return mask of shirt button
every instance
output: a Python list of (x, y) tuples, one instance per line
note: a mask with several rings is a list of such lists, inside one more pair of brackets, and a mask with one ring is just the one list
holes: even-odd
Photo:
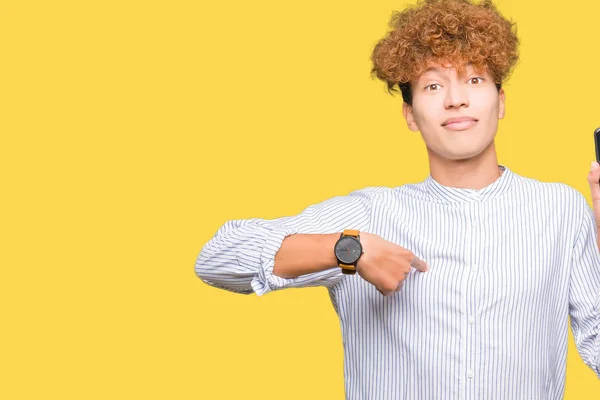
[(468, 378), (471, 379), (472, 379), (474, 375), (473, 371), (469, 369), (467, 373)]
[(476, 264), (475, 266), (474, 264), (472, 267), (472, 272), (476, 272), (477, 268)]
[(474, 218), (473, 216), (472, 221), (471, 223), (473, 227), (477, 227), (478, 225), (478, 220), (475, 216)]
[(469, 316), (468, 321), (470, 325), (473, 325), (475, 323), (475, 319), (474, 316)]

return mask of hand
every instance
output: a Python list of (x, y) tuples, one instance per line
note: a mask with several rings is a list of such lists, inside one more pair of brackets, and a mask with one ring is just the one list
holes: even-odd
[(364, 279), (376, 287), (382, 295), (387, 296), (399, 291), (402, 287), (404, 281), (413, 267), (421, 272), (427, 271), (428, 267), (426, 263), (415, 256), (411, 251), (384, 239), (377, 235), (364, 232), (360, 232), (360, 236), (364, 254), (362, 255), (357, 264), (357, 272)]
[(590, 185), (592, 200), (593, 209), (595, 218), (595, 223), (598, 235), (597, 234), (598, 245), (600, 249), (600, 187), (599, 183), (600, 179), (600, 165), (595, 161), (592, 162), (591, 170), (588, 176), (588, 182)]

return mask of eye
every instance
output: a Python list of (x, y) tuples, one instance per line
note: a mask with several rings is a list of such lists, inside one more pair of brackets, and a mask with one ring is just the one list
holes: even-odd
[(479, 80), (473, 83), (475, 83), (475, 84), (480, 83), (483, 81), (483, 78), (479, 77), (472, 77), (474, 78), (470, 78), (469, 80), (470, 84), (471, 82), (472, 84), (474, 80)]
[[(433, 84), (426, 86), (424, 89), (427, 91), (431, 91), (436, 90), (438, 89), (440, 85), (438, 84)], [(434, 88), (435, 86), (435, 90)]]

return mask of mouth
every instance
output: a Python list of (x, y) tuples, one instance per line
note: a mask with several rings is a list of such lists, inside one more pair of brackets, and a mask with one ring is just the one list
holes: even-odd
[(454, 131), (465, 130), (470, 128), (475, 125), (478, 121), (474, 119), (467, 119), (469, 120), (456, 121), (450, 122), (442, 125), (445, 129)]

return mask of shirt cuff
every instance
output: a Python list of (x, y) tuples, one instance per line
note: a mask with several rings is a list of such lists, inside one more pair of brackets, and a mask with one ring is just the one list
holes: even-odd
[(254, 277), (251, 283), (252, 288), (257, 295), (261, 296), (271, 291), (289, 286), (296, 282), (298, 278), (283, 278), (273, 274), (274, 260), (276, 254), (279, 250), (285, 237), (297, 233), (294, 228), (286, 227), (281, 227), (271, 230), (265, 241), (260, 254), (260, 259), (261, 267), (258, 272)]

